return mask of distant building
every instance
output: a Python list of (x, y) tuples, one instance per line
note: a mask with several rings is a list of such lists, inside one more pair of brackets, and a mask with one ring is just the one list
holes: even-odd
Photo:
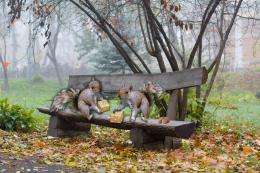
[(233, 27), (229, 37), (229, 40), (226, 47), (224, 55), (225, 57), (225, 69), (228, 70), (232, 71), (236, 71), (240, 69), (256, 67), (260, 66), (260, 21), (255, 21), (244, 19), (239, 18), (236, 22), (236, 23)]

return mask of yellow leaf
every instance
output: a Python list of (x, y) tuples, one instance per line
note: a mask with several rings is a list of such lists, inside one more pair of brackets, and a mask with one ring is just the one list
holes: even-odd
[(132, 168), (128, 169), (128, 173), (136, 173), (137, 171), (136, 167), (130, 167)]
[(76, 165), (76, 162), (67, 162), (64, 164), (70, 167), (76, 167), (77, 163)]
[(196, 147), (200, 147), (201, 145), (201, 143), (200, 139), (196, 138), (194, 142), (194, 144)]
[(246, 173), (257, 173), (257, 171), (251, 168), (248, 168), (246, 171)]
[(204, 163), (208, 164), (209, 165), (216, 165), (218, 163), (217, 160), (209, 157), (204, 157)]
[(44, 160), (44, 163), (48, 165), (52, 164), (52, 162), (48, 160)]
[(33, 146), (42, 148), (46, 146), (47, 145), (43, 142), (39, 140), (38, 140), (34, 142), (33, 145)]

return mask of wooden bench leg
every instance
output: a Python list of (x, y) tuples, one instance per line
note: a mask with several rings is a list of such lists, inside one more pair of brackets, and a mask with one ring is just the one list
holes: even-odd
[(181, 147), (182, 145), (181, 139), (173, 137), (166, 136), (164, 141), (164, 145), (165, 149), (176, 149)]
[[(179, 92), (178, 90), (173, 90), (170, 96), (170, 98), (167, 113), (167, 117), (171, 120), (176, 120), (177, 118), (178, 107), (177, 106), (178, 102), (178, 98)], [(164, 147), (167, 149), (176, 149), (181, 147), (181, 139), (176, 138), (174, 137), (166, 136), (164, 140)]]
[(163, 142), (164, 137), (156, 135), (153, 135), (148, 133), (144, 130), (140, 128), (135, 128), (130, 130), (130, 139), (133, 143), (134, 146), (139, 148), (152, 149), (163, 149), (164, 147)]
[(69, 137), (83, 135), (88, 135), (92, 124), (79, 122), (74, 122), (68, 121), (59, 117), (55, 116), (51, 116), (49, 122), (49, 124), (47, 134), (48, 136), (57, 137)]

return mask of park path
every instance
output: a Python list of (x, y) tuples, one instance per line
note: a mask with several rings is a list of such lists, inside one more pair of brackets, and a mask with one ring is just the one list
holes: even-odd
[(41, 164), (37, 161), (41, 158), (33, 157), (20, 157), (18, 158), (9, 154), (6, 154), (0, 151), (0, 173), (40, 173), (38, 172), (45, 173), (83, 173), (83, 171), (71, 168), (61, 164), (51, 164), (49, 165), (45, 164)]

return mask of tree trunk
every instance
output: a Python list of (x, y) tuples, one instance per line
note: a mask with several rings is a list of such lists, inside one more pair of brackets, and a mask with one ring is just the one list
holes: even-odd
[(4, 81), (3, 86), (3, 90), (7, 91), (9, 88), (8, 74), (7, 69), (4, 65), (4, 60), (0, 52), (0, 60), (2, 65), (3, 71), (3, 75)]
[(17, 59), (16, 60), (17, 53), (17, 47), (18, 47), (16, 35), (16, 30), (15, 26), (13, 26), (12, 31), (12, 52), (13, 50), (12, 55), (12, 68), (15, 73), (17, 73), (17, 68), (16, 70), (17, 62), (16, 63)]
[(52, 35), (49, 41), (48, 46), (48, 50), (47, 57), (50, 59), (54, 66), (56, 73), (57, 77), (60, 87), (64, 87), (64, 83), (63, 82), (61, 73), (57, 59), (56, 54), (56, 50), (58, 43), (58, 36), (60, 32), (61, 28), (60, 13), (59, 8), (57, 14), (54, 14), (57, 16), (54, 16), (50, 22), (51, 27), (50, 28), (51, 35)]
[(56, 59), (56, 56), (53, 60), (53, 65), (54, 65), (57, 77), (60, 87), (64, 87), (64, 85), (60, 71), (60, 69)]
[[(201, 67), (202, 63), (201, 65), (202, 55), (202, 41), (199, 46), (198, 55), (198, 67)], [(201, 86), (197, 86), (196, 89), (196, 98), (199, 99), (201, 98)]]
[[(231, 21), (228, 26), (227, 30), (224, 32), (223, 31), (223, 24), (222, 22), (220, 28), (221, 30), (220, 35), (221, 39), (220, 48), (217, 55), (215, 59), (215, 67), (211, 78), (209, 82), (208, 87), (206, 90), (205, 94), (203, 98), (202, 108), (204, 111), (206, 104), (206, 103), (212, 88), (218, 71), (221, 60), (222, 55), (227, 41), (230, 33), (233, 26), (238, 12), (241, 6), (243, 0), (239, 0), (239, 1), (235, 9), (235, 11), (232, 17)], [(224, 10), (222, 10), (222, 17), (224, 20)], [(225, 8), (225, 2), (223, 2), (223, 7), (221, 8)], [(225, 33), (225, 35), (223, 34)]]
[(5, 91), (9, 90), (9, 86), (8, 75), (7, 69), (5, 69), (3, 70), (4, 76), (4, 81), (3, 90), (5, 90)]
[[(5, 67), (4, 63), (6, 63), (7, 51), (6, 39), (6, 35), (5, 35), (2, 33), (0, 33), (0, 35), (2, 38), (3, 39), (4, 51), (3, 55), (2, 55), (0, 50), (0, 61), (2, 65), (3, 71), (3, 75), (4, 81), (3, 86), (3, 90), (8, 90), (9, 88), (8, 74), (7, 67)], [(7, 14), (6, 11), (6, 1), (4, 0), (2, 2), (2, 11), (4, 18), (4, 22)], [(5, 23), (6, 22), (2, 23), (5, 24)], [(1, 29), (0, 32), (2, 32)], [(3, 31), (5, 31), (4, 29)]]
[[(29, 28), (28, 26), (29, 31), (28, 36), (28, 44), (29, 42), (27, 49), (27, 67), (26, 76), (27, 80), (31, 80), (33, 76), (34, 72), (32, 57), (32, 44), (31, 46), (32, 42), (32, 36), (33, 38), (32, 29), (32, 23), (29, 23)], [(30, 14), (29, 13), (30, 17), (30, 19), (32, 15)]]
[(6, 63), (6, 51), (7, 53), (6, 49), (7, 51), (6, 43), (6, 39), (4, 35), (1, 35), (3, 40), (4, 48), (4, 53), (3, 57), (0, 51), (0, 61), (2, 65), (3, 71), (4, 82), (3, 86), (3, 90), (8, 90), (9, 88), (8, 74), (7, 67), (5, 67), (4, 63)]

